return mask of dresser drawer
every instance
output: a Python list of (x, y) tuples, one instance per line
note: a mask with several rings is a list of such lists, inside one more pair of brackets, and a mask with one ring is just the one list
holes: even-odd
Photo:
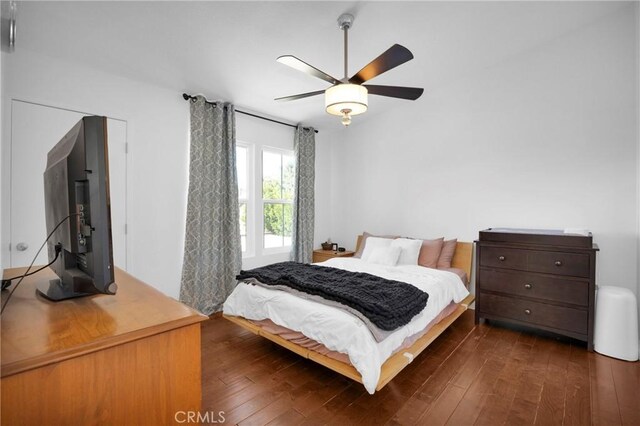
[(530, 250), (495, 247), (482, 247), (480, 257), (480, 267), (486, 267), (501, 268), (527, 271), (569, 276), (582, 277), (586, 278), (590, 277), (589, 258), (589, 254), (560, 252), (552, 251)]
[(553, 274), (588, 278), (590, 276), (589, 259), (589, 254), (557, 252), (551, 251), (530, 251), (527, 258), (528, 268), (531, 271)]
[(500, 292), (508, 294), (582, 306), (588, 306), (589, 298), (589, 285), (588, 281), (571, 280), (544, 276), (523, 272), (510, 272), (480, 269), (478, 288), (483, 292), (488, 291)]
[(481, 304), (481, 314), (491, 314), (505, 318), (527, 323), (533, 325), (550, 327), (551, 328), (582, 334), (586, 334), (588, 330), (588, 314), (586, 310), (555, 306), (537, 302), (482, 293), (480, 298)]
[(480, 265), (483, 266), (521, 270), (527, 269), (527, 251), (523, 250), (497, 247), (482, 247), (480, 254)]

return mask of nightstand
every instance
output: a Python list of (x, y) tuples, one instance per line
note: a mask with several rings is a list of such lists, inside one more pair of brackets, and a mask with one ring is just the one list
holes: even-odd
[(326, 250), (318, 249), (313, 251), (313, 263), (323, 262), (332, 258), (337, 257), (351, 257), (356, 253), (353, 251), (349, 251), (339, 252), (332, 250)]

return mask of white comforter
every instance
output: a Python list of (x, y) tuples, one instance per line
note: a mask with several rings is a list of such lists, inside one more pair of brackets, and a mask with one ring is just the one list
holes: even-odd
[(397, 330), (384, 340), (378, 344), (363, 323), (353, 315), (339, 309), (308, 300), (304, 300), (284, 292), (251, 285), (239, 284), (226, 301), (223, 309), (225, 314), (239, 316), (253, 320), (269, 319), (279, 325), (302, 333), (306, 336), (323, 344), (331, 350), (348, 354), (351, 363), (361, 375), (366, 389), (370, 394), (374, 393), (379, 380), (381, 367), (394, 351), (402, 345), (404, 339), (421, 331), (451, 302), (460, 302), (469, 294), (459, 277), (454, 273), (427, 268), (415, 265), (385, 266), (369, 263), (356, 258), (334, 258), (317, 265), (329, 266), (357, 272), (366, 272), (389, 279), (407, 282), (428, 293), (429, 297), (427, 305), (423, 311), (414, 317), (410, 323)]

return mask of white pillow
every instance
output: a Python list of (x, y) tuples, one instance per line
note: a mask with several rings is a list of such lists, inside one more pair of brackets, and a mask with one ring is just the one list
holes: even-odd
[(390, 246), (393, 240), (386, 238), (372, 237), (368, 237), (361, 257), (362, 260), (367, 261), (373, 250), (377, 248), (385, 248)]
[(418, 265), (418, 259), (422, 245), (422, 240), (415, 239), (401, 238), (397, 238), (399, 239), (392, 240), (391, 247), (398, 247), (401, 249), (401, 253), (397, 263), (399, 265)]
[(402, 251), (400, 247), (393, 247), (379, 247), (372, 249), (371, 253), (366, 261), (372, 263), (390, 266), (395, 266)]

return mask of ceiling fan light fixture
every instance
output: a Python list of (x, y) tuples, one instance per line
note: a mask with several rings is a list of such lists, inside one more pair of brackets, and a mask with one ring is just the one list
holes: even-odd
[(368, 107), (368, 92), (366, 87), (357, 84), (343, 83), (331, 87), (325, 91), (325, 102), (326, 112), (332, 115), (340, 116), (344, 116), (346, 110), (348, 115), (357, 115), (366, 112)]

